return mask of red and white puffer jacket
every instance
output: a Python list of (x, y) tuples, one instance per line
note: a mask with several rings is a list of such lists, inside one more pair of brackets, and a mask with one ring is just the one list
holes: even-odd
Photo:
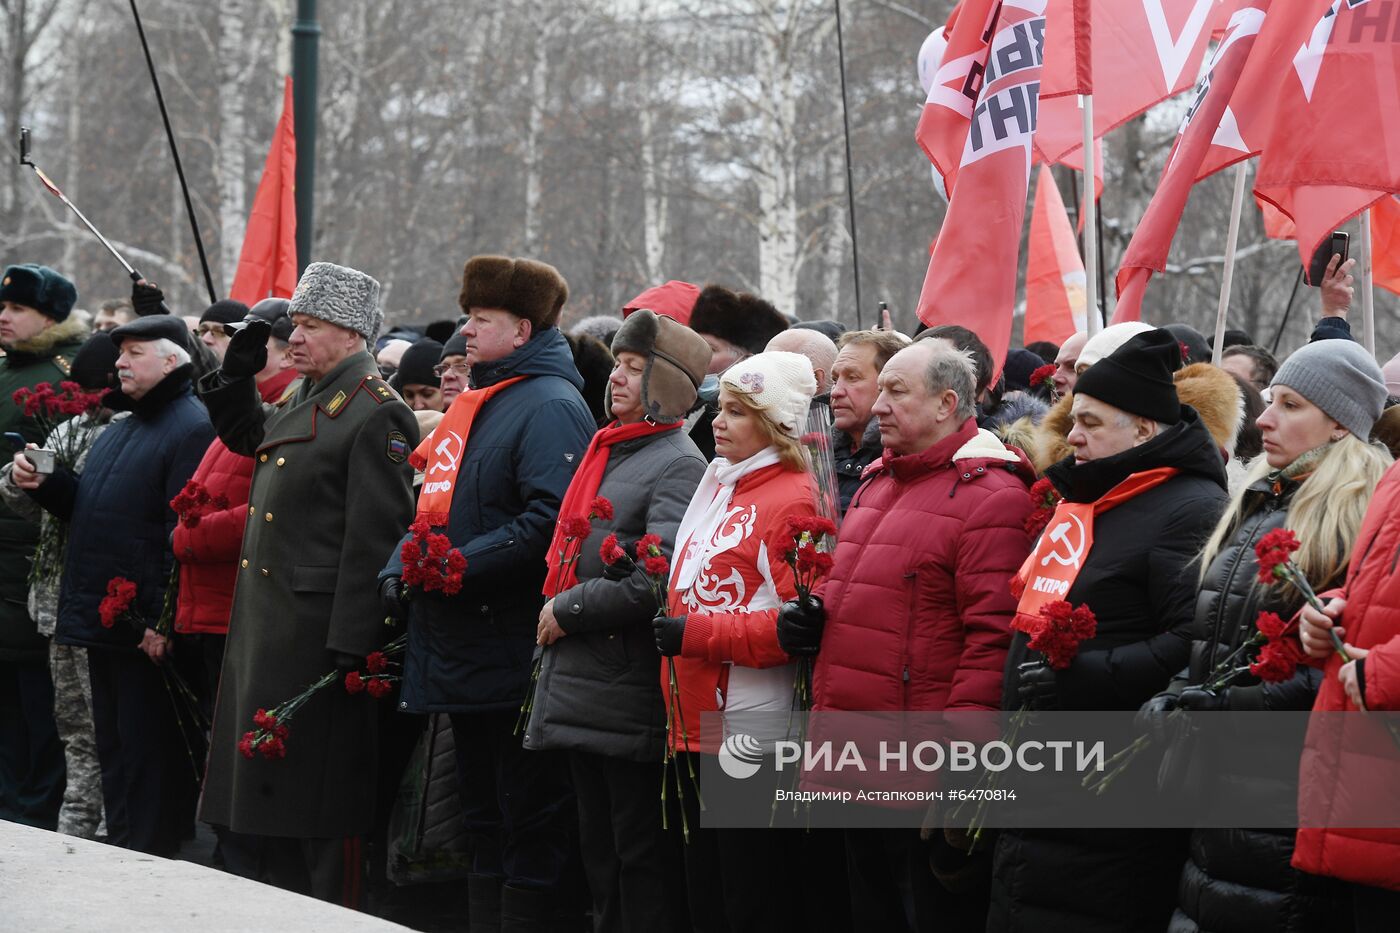
[[(796, 598), (794, 576), (783, 555), (793, 546), (786, 527), (788, 518), (815, 515), (815, 499), (809, 474), (774, 463), (738, 478), (722, 522), (702, 541), (677, 538), (668, 613), (687, 616), (681, 654), (674, 659), (686, 736), (672, 733), (676, 750), (715, 752), (722, 736), (701, 734), (701, 715), (706, 712), (785, 711), (791, 706), (795, 672), (790, 657), (779, 647), (776, 635), (777, 610), (783, 602)], [(692, 583), (682, 588), (676, 584), (688, 559), (700, 553), (701, 566)], [(661, 676), (662, 696), (669, 696), (668, 666), (663, 662)], [(705, 495), (704, 481), (697, 495)]]

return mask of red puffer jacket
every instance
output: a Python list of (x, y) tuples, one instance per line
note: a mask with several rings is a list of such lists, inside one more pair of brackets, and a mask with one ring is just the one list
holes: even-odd
[(969, 419), (955, 434), (919, 454), (876, 461), (868, 481), (855, 496), (841, 526), (832, 575), (816, 591), (825, 601), (827, 620), (814, 671), (814, 709), (824, 711), (940, 711), (946, 709), (1000, 710), (1002, 676), (1016, 603), (1008, 583), (1029, 552), (1030, 541), (1023, 524), (1032, 507), (1027, 490), (1035, 472), (1020, 450), (1006, 447)]
[[(1299, 870), (1362, 884), (1400, 891), (1400, 828), (1332, 828), (1326, 813), (1334, 807), (1347, 806), (1347, 788), (1360, 789), (1366, 774), (1394, 775), (1395, 749), (1381, 749), (1379, 765), (1364, 754), (1342, 749), (1342, 732), (1334, 716), (1325, 723), (1315, 720), (1310, 725), (1300, 766), (1300, 811), (1314, 814), (1307, 822), (1321, 825), (1299, 828), (1292, 863)], [(1389, 469), (1377, 487), (1356, 542), (1344, 587), (1333, 594), (1347, 599), (1342, 619), (1346, 642), (1370, 652), (1363, 662), (1366, 706), (1373, 710), (1400, 710), (1400, 462)], [(1314, 703), (1313, 712), (1355, 712), (1337, 676), (1343, 660), (1335, 653), (1326, 660), (1323, 682)], [(1346, 780), (1347, 774), (1362, 778), (1357, 781)], [(1394, 788), (1380, 790), (1393, 795)]]
[[(217, 437), (208, 449), (191, 479), (205, 486), (213, 496), (225, 495), (229, 502), (229, 508), (204, 516), (193, 529), (177, 523), (173, 538), (173, 551), (181, 567), (175, 631), (187, 634), (227, 634), (232, 600), (245, 524), (248, 517), (248, 498), (253, 466), (252, 458), (234, 454)], [(258, 386), (264, 402), (275, 403), (298, 374), (294, 369), (287, 369)]]

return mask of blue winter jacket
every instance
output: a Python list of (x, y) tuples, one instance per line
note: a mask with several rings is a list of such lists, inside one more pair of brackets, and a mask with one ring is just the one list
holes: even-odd
[[(551, 327), (500, 361), (473, 366), (470, 383), (480, 389), (519, 375), (530, 377), (494, 395), (476, 414), (459, 469), (450, 511), (449, 538), (467, 559), (462, 592), (454, 597), (416, 592), (410, 606), (409, 640), (400, 708), (417, 712), (461, 712), (518, 709), (528, 684), (549, 547), (562, 499), (596, 426), (580, 392), (583, 384), (564, 335)], [(397, 545), (380, 577), (402, 574), (402, 566)]]
[(130, 415), (116, 417), (94, 443), (80, 476), (60, 469), (32, 493), (41, 506), (69, 524), (67, 554), (62, 577), (55, 636), (59, 644), (113, 648), (135, 646), (143, 630), (128, 617), (105, 629), (99, 620), (99, 606), (113, 577), (123, 577), (137, 584), (131, 615), (152, 628), (159, 618), (174, 559), (168, 543), (177, 519), (168, 504), (190, 478), (216, 434), (204, 407), (192, 392), (188, 365), (174, 371), (131, 407)]

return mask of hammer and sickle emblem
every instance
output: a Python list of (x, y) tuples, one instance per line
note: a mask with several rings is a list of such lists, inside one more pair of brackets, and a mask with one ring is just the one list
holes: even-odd
[[(1052, 560), (1062, 566), (1079, 567), (1084, 553), (1086, 534), (1082, 521), (1075, 515), (1071, 514), (1047, 532), (1049, 539), (1056, 549), (1049, 552), (1041, 561), (1042, 566), (1048, 565)], [(1062, 556), (1058, 549), (1062, 543), (1067, 550), (1069, 556)]]
[(454, 472), (457, 468), (462, 451), (463, 441), (459, 434), (449, 431), (446, 436), (439, 442), (434, 451), (435, 456), (439, 460), (430, 468), (429, 473), (444, 472)]

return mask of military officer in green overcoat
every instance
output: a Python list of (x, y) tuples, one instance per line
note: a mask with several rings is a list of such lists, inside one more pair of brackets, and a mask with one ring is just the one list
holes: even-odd
[(285, 759), (246, 758), (237, 745), (258, 711), (290, 698), (329, 671), (354, 669), (392, 637), (377, 599), (377, 572), (413, 516), (412, 471), (406, 460), (418, 437), (413, 413), (382, 381), (369, 351), (381, 321), (378, 282), (363, 272), (319, 261), (307, 267), (290, 301), (290, 358), (302, 377), (275, 406), (260, 402), (253, 377), (265, 364), (268, 323), (252, 319), (232, 338), (221, 368), (201, 381), (201, 393), (222, 441), (256, 461), (199, 818), (259, 839), (268, 881), (353, 907), (358, 897), (362, 837), (371, 827), (376, 771), (375, 701), (365, 694), (351, 695), (338, 683), (317, 693), (291, 721)]

